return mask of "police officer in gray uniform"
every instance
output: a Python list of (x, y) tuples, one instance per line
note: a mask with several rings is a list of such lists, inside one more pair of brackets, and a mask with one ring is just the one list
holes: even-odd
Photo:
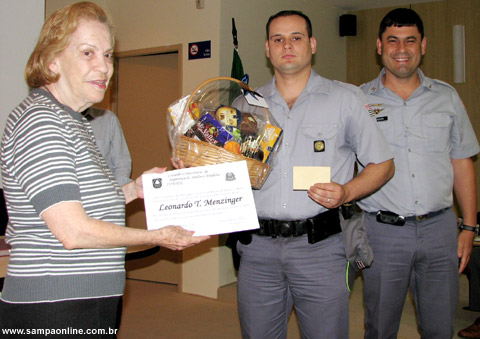
[[(412, 9), (400, 8), (388, 13), (382, 20), (377, 41), (377, 52), (381, 56), (384, 68), (376, 79), (361, 86), (367, 97), (371, 113), (376, 119), (378, 127), (382, 130), (394, 155), (396, 171), (394, 177), (378, 191), (358, 203), (366, 212), (366, 226), (368, 238), (374, 254), (374, 261), (371, 267), (364, 270), (364, 300), (366, 307), (366, 338), (396, 338), (406, 295), (410, 286), (416, 304), (419, 326), (422, 338), (452, 338), (454, 321), (459, 291), (459, 274), (467, 265), (472, 249), (476, 220), (476, 190), (474, 166), (471, 157), (479, 152), (479, 146), (463, 104), (454, 88), (444, 82), (426, 77), (418, 67), (426, 49), (422, 19)], [(451, 207), (453, 202), (452, 187), (455, 192), (465, 221), (462, 231), (458, 234), (456, 217)]]
[[(303, 338), (347, 338), (349, 334), (349, 291), (346, 285), (347, 261), (341, 233), (338, 206), (375, 191), (394, 174), (392, 155), (387, 144), (368, 113), (364, 94), (356, 87), (323, 78), (311, 70), (311, 59), (316, 50), (316, 40), (312, 36), (311, 22), (303, 13), (295, 11), (282, 11), (271, 17), (267, 24), (266, 54), (274, 68), (274, 77), (270, 82), (257, 90), (265, 99), (273, 116), (283, 130), (283, 141), (274, 160), (272, 171), (261, 189), (253, 192), (260, 221), (260, 230), (250, 239), (236, 244), (241, 257), (238, 279), (238, 304), (243, 338), (286, 338), (288, 318), (294, 304)], [(293, 166), (331, 166), (331, 183), (315, 183), (306, 191), (293, 191)], [(353, 177), (355, 162), (357, 158), (365, 168), (359, 177)]]

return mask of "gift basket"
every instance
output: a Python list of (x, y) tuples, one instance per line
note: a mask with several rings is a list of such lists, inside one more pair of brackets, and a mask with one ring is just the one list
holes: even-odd
[(256, 189), (261, 188), (271, 170), (271, 165), (282, 138), (282, 130), (278, 125), (264, 103), (263, 98), (242, 81), (227, 77), (215, 77), (204, 82), (194, 90), (192, 94), (177, 100), (168, 107), (167, 122), (169, 138), (172, 146), (172, 155), (175, 160), (181, 160), (187, 166), (199, 166), (246, 160), (252, 187)]

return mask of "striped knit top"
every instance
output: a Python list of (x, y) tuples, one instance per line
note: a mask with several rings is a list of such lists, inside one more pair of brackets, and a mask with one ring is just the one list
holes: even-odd
[(4, 191), (9, 217), (6, 238), (12, 248), (7, 273), (1, 298), (4, 302), (19, 303), (46, 302), (122, 295), (125, 284), (125, 271), (124, 266), (125, 248), (101, 249), (82, 249), (66, 250), (50, 231), (40, 215), (50, 207), (63, 202), (81, 202), (88, 216), (120, 225), (125, 226), (125, 198), (122, 191), (96, 145), (91, 126), (82, 115), (61, 104), (47, 92), (40, 89), (34, 89), (26, 99), (12, 111), (8, 118), (1, 144), (1, 164)]

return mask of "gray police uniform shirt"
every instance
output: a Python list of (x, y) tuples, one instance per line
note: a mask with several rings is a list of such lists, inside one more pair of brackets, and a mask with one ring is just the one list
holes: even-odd
[(380, 210), (388, 210), (404, 216), (421, 215), (447, 208), (453, 205), (453, 196), (452, 191), (454, 178), (451, 158), (462, 159), (471, 157), (479, 152), (479, 145), (464, 106), (455, 89), (446, 83), (438, 80), (428, 78), (418, 69), (421, 84), (405, 101), (383, 85), (382, 80), (385, 73), (384, 68), (376, 79), (361, 86), (367, 97), (370, 108), (370, 114), (374, 117), (388, 142), (395, 158), (395, 176), (377, 192), (359, 202), (359, 206), (366, 211), (373, 212)]
[[(293, 191), (293, 166), (331, 166), (331, 180), (343, 185), (352, 179), (356, 158), (365, 166), (371, 163), (377, 164), (388, 160), (393, 157), (383, 136), (369, 116), (364, 95), (358, 87), (321, 77), (312, 70), (308, 83), (291, 109), (277, 90), (274, 78), (258, 90), (264, 97), (274, 118), (283, 130), (283, 140), (273, 161), (272, 170), (261, 189), (253, 191), (258, 217), (285, 220), (294, 220), (312, 217), (327, 210), (327, 209), (309, 198), (306, 191)], [(323, 143), (323, 149), (315, 149), (315, 144)]]
[(128, 147), (119, 121), (116, 115), (112, 112), (108, 110), (103, 110), (92, 107), (88, 109), (86, 113), (94, 119), (89, 121), (92, 127), (98, 148), (106, 160), (109, 167), (112, 171), (118, 183), (122, 186), (130, 182), (131, 166), (132, 162)]

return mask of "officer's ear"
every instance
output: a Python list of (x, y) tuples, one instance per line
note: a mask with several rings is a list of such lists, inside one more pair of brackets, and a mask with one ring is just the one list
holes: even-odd
[(422, 41), (421, 42), (421, 55), (425, 55), (426, 51), (427, 40), (426, 37), (423, 37)]
[(377, 53), (378, 55), (382, 55), (382, 43), (380, 38), (378, 36), (377, 38), (376, 45), (377, 49)]
[(316, 53), (316, 49), (317, 43), (315, 38), (313, 37), (310, 38), (310, 42), (312, 53), (312, 55)]

